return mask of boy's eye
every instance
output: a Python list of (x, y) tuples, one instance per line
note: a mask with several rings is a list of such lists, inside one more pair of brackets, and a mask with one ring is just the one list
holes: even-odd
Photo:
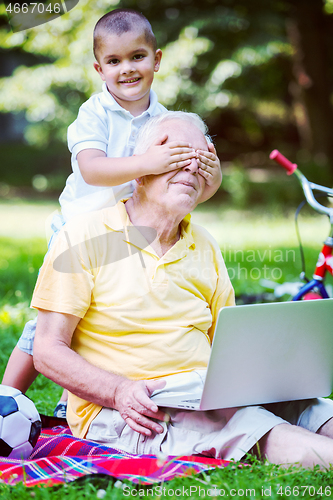
[(111, 59), (109, 62), (109, 64), (114, 65), (119, 63), (119, 60), (117, 59)]
[(142, 54), (136, 54), (133, 59), (135, 60), (139, 60), (144, 58), (144, 55)]

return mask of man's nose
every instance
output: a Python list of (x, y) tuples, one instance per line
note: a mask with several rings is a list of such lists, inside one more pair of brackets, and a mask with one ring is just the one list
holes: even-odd
[(193, 174), (195, 174), (198, 172), (199, 166), (197, 158), (193, 158), (189, 161), (191, 161), (191, 163), (183, 168), (184, 170)]

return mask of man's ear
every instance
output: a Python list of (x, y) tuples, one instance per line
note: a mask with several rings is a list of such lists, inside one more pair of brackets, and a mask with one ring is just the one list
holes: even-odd
[(154, 72), (158, 72), (159, 68), (160, 68), (160, 64), (162, 56), (162, 51), (159, 49), (157, 49), (155, 55)]
[(94, 66), (95, 69), (98, 73), (103, 81), (105, 81), (105, 77), (103, 73), (103, 71), (100, 65), (98, 64), (100, 63), (95, 62), (93, 66)]

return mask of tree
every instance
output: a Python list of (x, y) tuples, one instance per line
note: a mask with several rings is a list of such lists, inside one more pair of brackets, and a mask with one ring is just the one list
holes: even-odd
[(148, 0), (81, 0), (71, 12), (51, 22), (21, 33), (11, 34), (3, 27), (0, 33), (0, 47), (10, 55), (13, 51), (30, 55), (33, 59), (29, 65), (19, 66), (12, 75), (0, 80), (0, 111), (5, 112), (24, 112), (28, 123), (24, 136), (29, 143), (44, 146), (55, 141), (65, 142), (67, 125), (75, 119), (80, 104), (100, 88), (100, 81), (93, 69), (92, 42), (93, 27), (98, 18), (111, 8), (122, 7), (134, 8), (143, 12), (151, 22), (163, 52), (162, 66), (153, 83), (161, 102), (171, 109), (184, 109), (200, 113), (207, 121), (223, 161), (234, 161), (238, 158), (244, 166), (261, 166), (267, 159), (267, 153), (272, 147), (281, 146), (286, 152), (300, 150), (304, 157), (315, 152), (318, 158), (333, 162), (333, 152), (329, 135), (332, 121), (331, 91), (332, 87), (332, 0), (206, 0), (162, 0), (155, 2)]
[(333, 60), (333, 46), (331, 34), (333, 30), (332, 17), (325, 15), (323, 2), (317, 1), (290, 0), (291, 10), (287, 29), (293, 50), (292, 64), (294, 79), (290, 87), (294, 102), (295, 114), (302, 144), (317, 156), (317, 161), (324, 162), (333, 158), (333, 144), (331, 132), (333, 128), (333, 117), (331, 95), (333, 84), (333, 74), (332, 70)]

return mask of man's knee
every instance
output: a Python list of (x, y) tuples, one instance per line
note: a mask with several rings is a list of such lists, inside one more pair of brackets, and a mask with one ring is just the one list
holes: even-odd
[(250, 453), (262, 460), (266, 459), (270, 460), (270, 456), (272, 455), (272, 451), (274, 451), (274, 454), (279, 450), (280, 446), (280, 437), (283, 439), (285, 434), (288, 433), (290, 427), (295, 427), (286, 423), (282, 423), (275, 426), (263, 436), (261, 438), (251, 450)]
[[(258, 450), (262, 459), (266, 459), (272, 463), (286, 465), (295, 464), (307, 467), (312, 467), (317, 464), (326, 468), (333, 462), (333, 441), (326, 436), (315, 433), (301, 427), (287, 424), (279, 424), (271, 429), (258, 443)], [(331, 421), (329, 427), (333, 426)]]
[(262, 437), (257, 444), (257, 454), (262, 459), (267, 459), (273, 463), (299, 463), (303, 456), (304, 451), (310, 443), (309, 441), (314, 433), (297, 426), (285, 423), (286, 424), (278, 424)]
[(320, 435), (325, 436), (329, 438), (333, 439), (333, 418), (331, 418), (326, 422), (318, 429), (317, 433)]

